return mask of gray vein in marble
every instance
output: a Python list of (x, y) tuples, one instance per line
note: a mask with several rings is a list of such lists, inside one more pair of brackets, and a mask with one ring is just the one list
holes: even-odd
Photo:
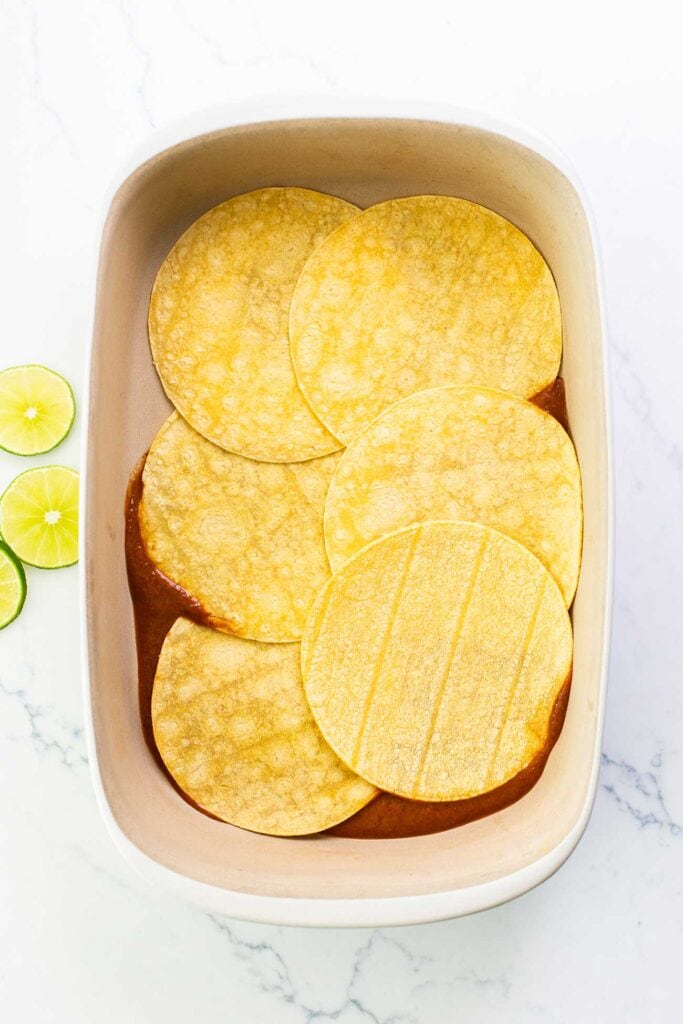
[(652, 414), (652, 403), (641, 377), (632, 365), (630, 353), (611, 338), (610, 349), (613, 357), (614, 371), (614, 378), (626, 402), (637, 418), (647, 429), (657, 449), (669, 463), (676, 472), (679, 481), (683, 486), (683, 452), (677, 443), (669, 438), (661, 431)]
[(214, 35), (212, 35), (189, 17), (183, 5), (176, 4), (174, 9), (179, 19), (184, 26), (203, 43), (204, 43), (211, 52), (216, 61), (222, 65), (229, 66), (231, 62), (226, 58), (222, 51), (218, 38)]
[(260, 991), (275, 994), (287, 1003), (295, 1003), (294, 994), (294, 985), (287, 965), (283, 957), (269, 942), (263, 941), (259, 942), (249, 941), (240, 937), (237, 933), (236, 927), (217, 914), (208, 913), (206, 916), (216, 929), (227, 939), (238, 958), (249, 962), (256, 975)]
[(151, 69), (151, 53), (141, 42), (133, 13), (129, 10), (125, 0), (119, 0), (119, 8), (125, 24), (127, 36), (133, 50), (142, 60), (142, 71), (135, 91), (146, 120), (150, 127), (156, 128), (156, 122), (150, 107), (148, 95), (148, 86)]
[[(134, 877), (128, 868), (127, 877), (115, 873), (93, 858), (86, 848), (82, 844), (71, 841), (65, 842), (59, 837), (63, 834), (51, 829), (50, 834), (50, 842), (53, 848), (69, 858), (74, 857), (81, 861), (95, 874), (105, 879), (121, 890), (134, 894), (139, 896), (139, 888), (131, 884)], [(29, 801), (19, 798), (14, 803), (14, 811), (22, 818), (24, 825), (30, 829), (36, 836), (36, 844), (45, 840), (45, 824), (42, 814), (35, 809)], [(96, 808), (93, 794), (89, 791), (92, 815), (96, 814)], [(116, 862), (117, 866), (125, 870), (127, 866), (122, 858), (117, 858)]]
[[(355, 1010), (365, 1019), (375, 1024), (418, 1024), (418, 1020), (413, 1014), (405, 1013), (380, 1016), (364, 1003), (358, 990), (367, 961), (378, 944), (390, 944), (400, 950), (414, 974), (418, 974), (423, 963), (429, 962), (430, 958), (416, 956), (402, 944), (379, 931), (373, 931), (367, 941), (358, 948), (354, 956), (344, 1001), (336, 1007), (327, 1009), (308, 1005), (299, 996), (286, 961), (269, 941), (251, 941), (241, 938), (237, 933), (237, 926), (216, 914), (206, 914), (209, 920), (225, 936), (238, 957), (250, 964), (260, 992), (277, 997), (284, 1003), (301, 1011), (303, 1021), (307, 1024), (314, 1022), (337, 1021), (349, 1010)], [(424, 983), (416, 986), (415, 990), (424, 987)]]
[(234, 71), (241, 66), (250, 68), (271, 67), (276, 60), (295, 65), (303, 63), (307, 67), (323, 82), (332, 88), (336, 88), (339, 83), (338, 78), (332, 74), (328, 67), (309, 54), (303, 54), (295, 51), (290, 48), (280, 49), (274, 54), (263, 38), (263, 31), (255, 8), (250, 8), (255, 37), (262, 52), (251, 55), (247, 60), (232, 59), (224, 53), (218, 37), (190, 18), (183, 6), (176, 6), (175, 10), (182, 24), (206, 46), (219, 64)]
[[(462, 974), (455, 974), (448, 980), (440, 980), (439, 984), (441, 988), (457, 989), (464, 985), (482, 991), (493, 993), (504, 999), (508, 998), (512, 989), (512, 983), (506, 974), (494, 975), (489, 976), (480, 974), (473, 969)], [(414, 993), (418, 993), (434, 986), (434, 981), (424, 981), (414, 989)]]
[[(0, 694), (18, 702), (25, 716), (29, 732), (28, 737), (34, 748), (41, 754), (49, 753), (56, 754), (61, 764), (68, 768), (88, 764), (84, 734), (82, 727), (55, 716), (52, 707), (42, 706), (34, 703), (24, 687), (13, 689), (9, 687), (0, 678)], [(24, 738), (7, 733), (3, 738), (13, 742), (19, 742)], [(55, 726), (64, 736), (60, 737), (55, 734)]]
[(62, 849), (66, 852), (75, 856), (80, 860), (95, 874), (105, 879), (121, 890), (138, 895), (138, 890), (126, 880), (110, 871), (91, 857), (83, 846), (71, 843), (62, 845)]
[(662, 766), (663, 758), (660, 752), (651, 759), (649, 770), (641, 771), (624, 760), (617, 760), (603, 752), (601, 759), (601, 789), (611, 797), (621, 811), (630, 815), (640, 828), (655, 827), (664, 836), (678, 837), (683, 835), (683, 826), (672, 818), (667, 808), (658, 769)]
[[(309, 55), (304, 55), (289, 49), (282, 49), (277, 55), (277, 59), (284, 63), (295, 66), (302, 63), (312, 71), (314, 75), (330, 88), (337, 88), (339, 80), (330, 72), (328, 68), (315, 58)], [(251, 68), (268, 67), (273, 64), (273, 57), (269, 53), (261, 56), (255, 56), (244, 62), (243, 66)]]
[(37, 11), (35, 5), (24, 0), (23, 6), (28, 18), (28, 39), (33, 61), (33, 89), (36, 100), (45, 111), (60, 133), (72, 157), (77, 157), (78, 151), (73, 138), (64, 121), (59, 111), (48, 98), (44, 87), (40, 49)]

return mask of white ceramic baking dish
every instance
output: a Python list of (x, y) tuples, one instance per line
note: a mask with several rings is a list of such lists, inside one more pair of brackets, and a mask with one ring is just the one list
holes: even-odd
[[(609, 399), (600, 280), (595, 234), (581, 186), (565, 159), (537, 138), (477, 115), (431, 105), (277, 99), (205, 113), (157, 136), (113, 188), (99, 232), (99, 258), (88, 372), (89, 390), (82, 498), (82, 578), (85, 694), (92, 775), (100, 808), (115, 843), (144, 877), (215, 912), (258, 921), (305, 925), (393, 925), (429, 921), (478, 911), (519, 895), (548, 877), (571, 853), (587, 823), (596, 788), (605, 694), (611, 598), (612, 512)], [(518, 803), (487, 818), (441, 834), (397, 840), (357, 840), (327, 836), (290, 840), (256, 835), (204, 817), (181, 799), (158, 769), (144, 744), (138, 713), (134, 630), (124, 562), (124, 497), (128, 476), (170, 410), (151, 363), (146, 326), (149, 293), (156, 270), (174, 240), (202, 212), (233, 194), (273, 184), (308, 186), (366, 206), (390, 197), (421, 193), (447, 193), (483, 203), (513, 221), (541, 249), (557, 280), (564, 318), (564, 374), (571, 425), (582, 469), (585, 504), (583, 569), (574, 606), (575, 652), (573, 683), (564, 729), (539, 783)]]

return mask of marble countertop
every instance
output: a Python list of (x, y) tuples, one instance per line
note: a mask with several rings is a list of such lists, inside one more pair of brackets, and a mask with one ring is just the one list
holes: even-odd
[[(318, 2), (278, 3), (274, 0), (92, 0), (88, 3), (6, 0), (0, 9), (4, 266), (0, 366), (35, 360), (65, 372), (81, 396), (94, 227), (108, 180), (149, 131), (207, 104), (280, 91), (438, 99), (519, 121), (548, 134), (573, 160), (592, 200), (603, 247), (612, 362), (617, 478), (617, 541), (615, 622), (602, 770), (594, 813), (582, 842), (563, 868), (540, 888), (503, 907), (465, 919), (422, 927), (369, 931), (311, 931), (251, 925), (218, 919), (145, 888), (112, 847), (95, 807), (83, 734), (76, 569), (29, 573), (29, 598), (21, 618), (0, 636), (0, 1001), (6, 1018), (28, 1024), (170, 1024), (226, 1022), (436, 1024), (447, 1021), (648, 1024), (681, 1020), (678, 973), (683, 952), (683, 632), (680, 623), (683, 534), (682, 304), (683, 67), (669, 3), (652, 0), (643, 19), (636, 6), (575, 3), (561, 25), (552, 3), (465, 5), (426, 0), (402, 19), (397, 4), (349, 1), (337, 12)], [(26, 464), (5, 454), (0, 459), (0, 489)], [(80, 420), (58, 459), (77, 466)]]

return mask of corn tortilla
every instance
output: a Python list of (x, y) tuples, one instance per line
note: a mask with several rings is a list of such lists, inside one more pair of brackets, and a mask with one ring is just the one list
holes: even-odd
[(149, 313), (149, 335), (155, 365), (169, 399), (198, 432), (226, 449), (256, 459), (288, 462), (314, 458), (341, 447), (309, 408), (297, 384), (290, 357), (288, 335), (288, 309), (296, 279), (308, 255), (329, 232), (358, 213), (356, 207), (340, 199), (301, 188), (267, 188), (236, 197), (208, 211), (186, 230), (163, 262), (153, 288)]
[(554, 701), (570, 674), (572, 657), (571, 624), (558, 586), (544, 567), (527, 549), (499, 532), (477, 524), (438, 520), (407, 528), (373, 542), (356, 555), (325, 585), (310, 614), (302, 646), (304, 686), (311, 710), (327, 742), (351, 769), (381, 789), (417, 800), (455, 800), (475, 796), (502, 785), (525, 767), (544, 745)]
[(582, 535), (582, 499), (579, 467), (572, 441), (558, 422), (535, 405), (504, 392), (469, 386), (449, 386), (419, 392), (389, 407), (358, 436), (343, 455), (331, 483), (325, 506), (325, 543), (333, 571), (357, 551), (375, 538), (413, 523), (433, 519), (454, 519), (478, 522), (506, 533), (531, 550), (557, 580), (567, 605), (571, 604), (578, 576)]
[(560, 309), (556, 287), (547, 264), (528, 238), (511, 223), (489, 209), (466, 200), (443, 196), (417, 196), (389, 201), (370, 208), (335, 230), (311, 255), (299, 276), (290, 311), (290, 344), (298, 381), (312, 409), (332, 434), (346, 445), (385, 407), (415, 391), (446, 384), (472, 384), (498, 388), (528, 399), (551, 383), (558, 373), (562, 346)]
[(253, 831), (280, 836), (303, 835), (321, 831), (351, 816), (377, 794), (375, 788), (347, 769), (324, 741), (311, 715), (303, 691), (299, 662), (299, 645), (269, 645), (227, 635), (179, 618), (165, 638), (156, 673), (152, 698), (152, 714), (155, 742), (166, 766), (179, 787), (201, 807), (225, 821)]
[(302, 463), (282, 464), (258, 462), (223, 450), (197, 433), (175, 412), (158, 433), (150, 449), (143, 472), (143, 490), (139, 508), (140, 528), (147, 553), (158, 568), (202, 604), (216, 628), (261, 641), (284, 642), (300, 639), (309, 607), (330, 572), (324, 546), (323, 517), (325, 495), (340, 456), (336, 453)]

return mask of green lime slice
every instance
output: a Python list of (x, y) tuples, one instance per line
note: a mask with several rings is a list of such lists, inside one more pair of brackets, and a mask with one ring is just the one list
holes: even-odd
[(73, 423), (75, 415), (75, 402), (72, 390), (68, 382), (56, 372), (39, 365), (25, 365), (6, 369), (0, 373), (0, 447), (13, 454), (28, 456), (48, 452), (59, 444), (67, 435)]
[(25, 574), (21, 563), (7, 546), (0, 541), (0, 630), (10, 624), (19, 615), (24, 603), (27, 591)]
[(54, 465), (27, 470), (12, 481), (0, 498), (0, 533), (6, 542), (23, 562), (41, 568), (57, 568), (73, 564), (78, 558), (78, 500), (79, 478), (77, 471), (67, 467)]

